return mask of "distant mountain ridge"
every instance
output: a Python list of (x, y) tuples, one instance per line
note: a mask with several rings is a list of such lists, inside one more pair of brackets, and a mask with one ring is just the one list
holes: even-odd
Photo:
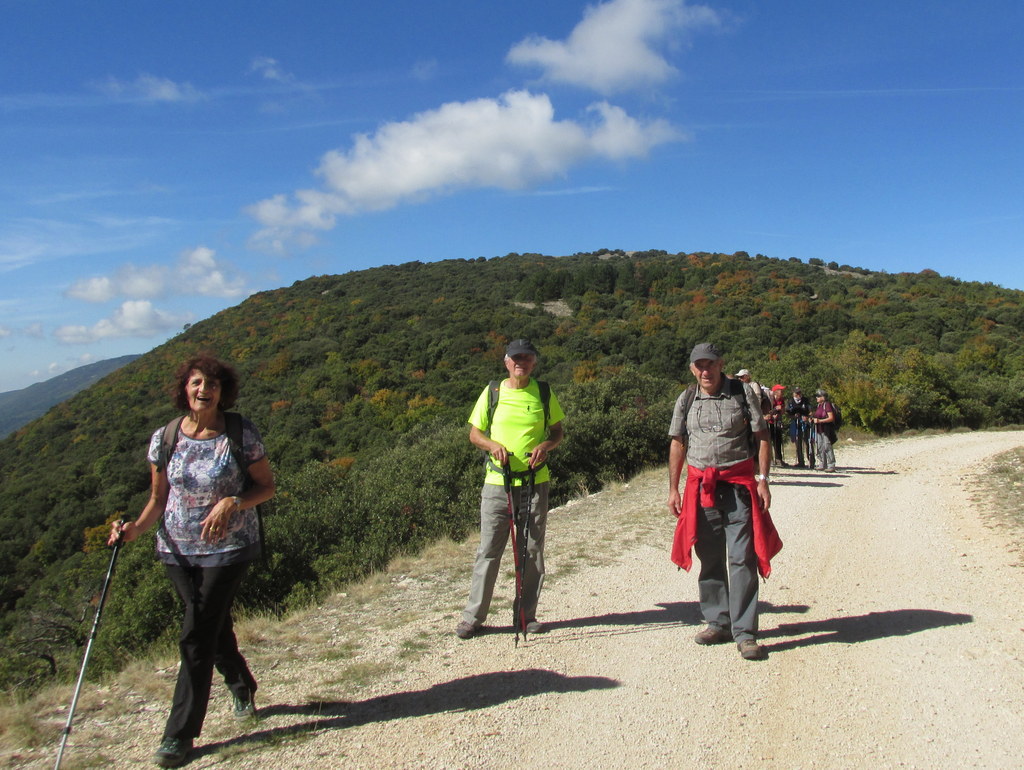
[(23, 389), (0, 393), (0, 438), (4, 438), (12, 432), (45, 414), (49, 409), (90, 386), (108, 374), (139, 358), (138, 354), (132, 354), (85, 365), (45, 381), (31, 385)]

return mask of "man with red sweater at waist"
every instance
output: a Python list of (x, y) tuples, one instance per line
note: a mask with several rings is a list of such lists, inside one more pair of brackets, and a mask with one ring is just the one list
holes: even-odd
[[(692, 547), (701, 563), (698, 581), (701, 611), (708, 625), (695, 636), (697, 644), (708, 645), (735, 640), (742, 658), (752, 660), (763, 658), (764, 650), (757, 642), (758, 572), (766, 578), (771, 571), (770, 560), (783, 546), (769, 516), (771, 498), (768, 475), (771, 463), (770, 435), (757, 398), (748, 384), (724, 377), (722, 352), (714, 343), (700, 343), (692, 349), (689, 368), (698, 381), (677, 398), (670, 427), (669, 510), (678, 517), (671, 558), (680, 568), (690, 569)], [(679, 486), (684, 463), (688, 466), (684, 494), (680, 497)]]

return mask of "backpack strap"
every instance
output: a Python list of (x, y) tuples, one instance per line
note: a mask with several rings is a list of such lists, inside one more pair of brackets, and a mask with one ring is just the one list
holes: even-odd
[(248, 479), (248, 472), (247, 470), (249, 463), (246, 462), (243, 449), (243, 424), (241, 415), (236, 412), (225, 412), (224, 415), (226, 427), (225, 432), (228, 438), (230, 450), (236, 462)]
[[(225, 422), (225, 432), (228, 438), (230, 450), (238, 466), (244, 474), (243, 491), (251, 486), (252, 480), (248, 472), (249, 463), (245, 459), (243, 448), (243, 421), (241, 415), (236, 412), (224, 412)], [(257, 518), (259, 540), (261, 559), (264, 565), (267, 566), (264, 525), (262, 507), (258, 505), (254, 507)]]
[(182, 415), (172, 420), (166, 424), (163, 430), (162, 437), (155, 465), (158, 471), (162, 472), (166, 470), (167, 465), (172, 455), (177, 442), (177, 437), (184, 415)]

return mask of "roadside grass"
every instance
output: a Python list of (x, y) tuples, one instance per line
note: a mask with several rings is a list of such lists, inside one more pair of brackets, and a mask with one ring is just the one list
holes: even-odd
[(976, 481), (982, 493), (979, 500), (986, 522), (991, 526), (999, 528), (1007, 533), (1011, 550), (1016, 556), (1018, 564), (1024, 565), (1024, 448), (1019, 448), (994, 457), (987, 472), (978, 474)]

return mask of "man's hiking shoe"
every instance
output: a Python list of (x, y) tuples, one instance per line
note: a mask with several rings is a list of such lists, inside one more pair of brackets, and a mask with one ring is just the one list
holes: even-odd
[(160, 767), (169, 768), (178, 767), (184, 763), (189, 751), (192, 749), (193, 742), (191, 739), (179, 738), (165, 738), (160, 745), (153, 758), (155, 763)]
[(546, 632), (547, 630), (546, 626), (535, 619), (527, 622), (525, 630), (527, 634), (541, 634)]
[(730, 632), (717, 626), (711, 626), (710, 625), (697, 633), (694, 638), (696, 642), (701, 645), (713, 645), (732, 641), (732, 636)]
[(256, 718), (257, 714), (254, 703), (254, 699), (250, 694), (243, 698), (234, 694), (233, 699), (232, 715), (237, 719), (242, 720), (252, 718)]
[(476, 626), (471, 623), (462, 621), (456, 626), (455, 635), (461, 639), (468, 639), (474, 636), (478, 630)]
[(737, 647), (742, 658), (746, 660), (761, 660), (764, 656), (764, 649), (754, 639), (744, 639), (738, 643)]

